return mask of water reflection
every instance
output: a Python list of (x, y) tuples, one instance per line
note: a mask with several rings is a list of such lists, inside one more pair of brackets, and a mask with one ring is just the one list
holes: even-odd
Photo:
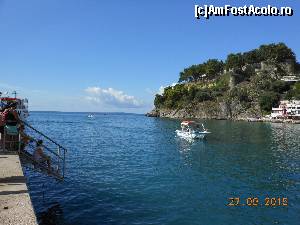
[(37, 214), (38, 222), (41, 225), (60, 225), (64, 224), (63, 221), (63, 211), (59, 203), (54, 203), (53, 205), (46, 210)]
[(192, 138), (187, 138), (179, 137), (176, 135), (175, 137), (177, 142), (181, 148), (180, 147), (181, 151), (186, 151), (190, 150), (191, 146), (194, 145), (197, 140), (196, 140)]
[(300, 125), (296, 124), (274, 123), (270, 124), (272, 136), (273, 136), (272, 141), (273, 143), (272, 152), (274, 159), (274, 169), (281, 177), (281, 182), (284, 186), (286, 188), (294, 189), (299, 182), (300, 166), (299, 161), (300, 153), (300, 149), (298, 146), (300, 142)]
[(270, 125), (274, 143), (284, 149), (297, 147), (298, 143), (299, 145), (300, 137), (300, 125), (298, 124), (272, 123)]

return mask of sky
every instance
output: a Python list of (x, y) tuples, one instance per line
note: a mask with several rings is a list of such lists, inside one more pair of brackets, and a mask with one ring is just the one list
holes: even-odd
[[(93, 112), (121, 112), (144, 113), (152, 109), (154, 96), (161, 88), (178, 81), (179, 72), (190, 65), (202, 63), (210, 58), (225, 59), (229, 53), (248, 51), (264, 44), (284, 42), (296, 53), (299, 62), (300, 50), (299, 36), (300, 32), (300, 4), (293, 0), (281, 0), (223, 1), (155, 0), (150, 1), (142, 0), (113, 1), (95, 0), (0, 0), (0, 91), (7, 92), (17, 91), (20, 97), (29, 98), (29, 110), (41, 110)], [(260, 6), (270, 5), (293, 7), (294, 15), (290, 17), (212, 17), (208, 20), (203, 19), (197, 20), (194, 16), (194, 5), (210, 4), (221, 6), (228, 4), (235, 6), (253, 5)]]

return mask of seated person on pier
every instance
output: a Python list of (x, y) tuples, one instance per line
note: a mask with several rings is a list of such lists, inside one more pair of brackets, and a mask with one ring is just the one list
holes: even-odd
[(44, 141), (41, 140), (37, 141), (36, 148), (33, 155), (35, 160), (40, 163), (42, 163), (46, 162), (48, 167), (48, 170), (50, 173), (51, 169), (51, 160), (49, 156), (44, 153), (43, 146), (43, 142)]
[[(16, 111), (17, 103), (13, 102), (3, 108), (2, 107), (0, 127), (1, 136), (1, 140), (4, 133), (4, 131), (6, 131), (7, 137), (5, 138), (8, 142), (6, 146), (9, 150), (15, 150), (17, 149), (16, 144), (18, 140), (18, 136), (17, 138), (18, 132), (17, 125), (20, 121), (18, 114)], [(0, 144), (4, 144), (2, 140)]]
[(21, 145), (20, 147), (23, 152), (28, 143), (33, 141), (35, 140), (24, 132), (25, 128), (24, 124), (21, 124), (19, 128), (19, 130), (21, 137)]

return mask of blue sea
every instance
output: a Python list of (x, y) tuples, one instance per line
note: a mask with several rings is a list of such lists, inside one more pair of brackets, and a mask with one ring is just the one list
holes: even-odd
[[(48, 135), (67, 148), (66, 178), (62, 183), (39, 173), (25, 170), (32, 201), (40, 224), (89, 225), (138, 225), (155, 224), (190, 225), (222, 225), (226, 224), (243, 225), (262, 225), (277, 224), (292, 225), (300, 224), (300, 125), (287, 124), (255, 123), (209, 120), (200, 120), (212, 133), (203, 141), (188, 141), (175, 136), (175, 130), (180, 128), (180, 120), (149, 118), (142, 115), (118, 113), (96, 113), (94, 118), (88, 118), (86, 113), (32, 112), (28, 120), (33, 126)], [(230, 206), (231, 198), (239, 199), (239, 206)], [(269, 199), (276, 198), (275, 206), (265, 205)], [(252, 198), (257, 198), (258, 204), (250, 206)], [(285, 198), (289, 205), (278, 205)]]

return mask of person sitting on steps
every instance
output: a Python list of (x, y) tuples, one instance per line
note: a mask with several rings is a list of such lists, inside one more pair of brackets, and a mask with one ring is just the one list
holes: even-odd
[(20, 150), (23, 151), (24, 151), (26, 146), (27, 146), (29, 142), (33, 142), (34, 140), (34, 139), (25, 133), (25, 128), (24, 124), (21, 124), (19, 127), (19, 132), (21, 137), (21, 141)]
[(36, 148), (33, 155), (35, 160), (39, 163), (43, 163), (46, 162), (48, 167), (48, 172), (51, 172), (51, 158), (47, 155), (44, 153), (43, 146), (43, 142), (42, 140), (38, 140), (36, 146)]

